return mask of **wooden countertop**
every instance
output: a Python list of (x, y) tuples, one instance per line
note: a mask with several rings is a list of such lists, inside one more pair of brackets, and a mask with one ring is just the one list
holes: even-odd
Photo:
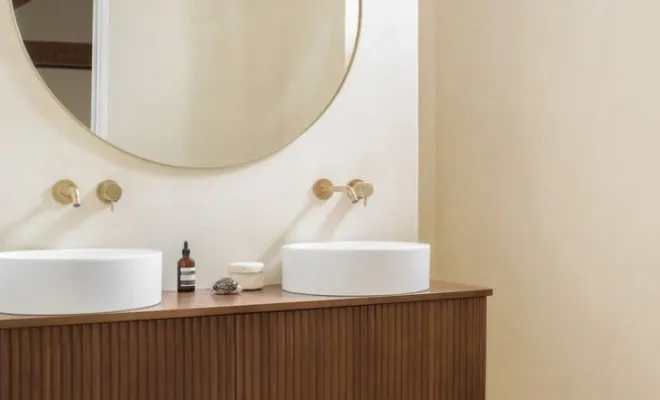
[(213, 295), (205, 288), (192, 293), (163, 292), (162, 304), (143, 309), (112, 313), (57, 316), (24, 316), (0, 314), (0, 329), (87, 324), (144, 320), (179, 318), (283, 311), (378, 304), (441, 300), (488, 296), (492, 295), (492, 289), (449, 282), (434, 281), (428, 291), (410, 294), (386, 296), (354, 297), (332, 297), (303, 295), (284, 292), (279, 285), (269, 286), (260, 291), (243, 292), (239, 295)]

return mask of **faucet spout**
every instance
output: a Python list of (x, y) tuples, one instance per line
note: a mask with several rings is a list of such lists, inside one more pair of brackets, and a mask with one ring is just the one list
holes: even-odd
[(348, 182), (348, 184), (344, 186), (336, 186), (329, 180), (325, 178), (320, 178), (312, 185), (312, 192), (319, 200), (326, 200), (332, 197), (333, 193), (340, 192), (344, 192), (352, 203), (355, 204), (362, 200), (364, 205), (367, 206), (367, 198), (373, 194), (373, 185), (360, 179), (354, 179)]
[(353, 187), (346, 185), (348, 186), (334, 186), (330, 189), (334, 192), (344, 192), (352, 203), (354, 204), (358, 202), (359, 198), (354, 188)]
[(54, 200), (61, 204), (66, 205), (70, 204), (76, 208), (80, 207), (81, 203), (80, 194), (78, 187), (72, 180), (64, 179), (59, 181), (52, 186), (51, 193)]
[(68, 190), (67, 196), (71, 197), (73, 207), (77, 208), (80, 207), (81, 203), (80, 199), (80, 195), (78, 187), (74, 185), (70, 186), (69, 186), (67, 190)]

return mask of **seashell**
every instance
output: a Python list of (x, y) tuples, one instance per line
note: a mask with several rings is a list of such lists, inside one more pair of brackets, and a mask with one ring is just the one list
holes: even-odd
[(215, 294), (224, 295), (235, 294), (239, 294), (243, 290), (239, 283), (230, 277), (226, 277), (221, 279), (214, 283), (211, 291)]

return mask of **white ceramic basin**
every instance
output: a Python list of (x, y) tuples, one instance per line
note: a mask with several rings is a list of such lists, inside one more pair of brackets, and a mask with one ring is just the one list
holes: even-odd
[(0, 253), (0, 313), (28, 315), (59, 315), (113, 312), (141, 308), (155, 305), (161, 302), (162, 294), (162, 252), (153, 250), (129, 249), (63, 249), (55, 250), (20, 251)]
[(335, 296), (363, 296), (400, 294), (418, 292), (429, 289), (430, 279), (430, 248), (429, 244), (397, 242), (360, 241), (348, 242), (326, 242), (289, 244), (282, 247), (282, 286), (285, 291), (305, 294)]

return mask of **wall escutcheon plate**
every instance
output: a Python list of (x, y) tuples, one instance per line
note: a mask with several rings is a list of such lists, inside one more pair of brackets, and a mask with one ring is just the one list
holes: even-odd
[(67, 190), (72, 187), (77, 187), (73, 181), (66, 179), (62, 179), (57, 182), (52, 186), (51, 191), (52, 198), (59, 203), (63, 205), (67, 205), (72, 203), (72, 198), (66, 194)]
[(322, 178), (322, 179), (317, 180), (314, 184), (312, 188), (313, 193), (318, 199), (323, 200), (328, 200), (333, 194), (332, 190), (333, 184), (329, 179)]

